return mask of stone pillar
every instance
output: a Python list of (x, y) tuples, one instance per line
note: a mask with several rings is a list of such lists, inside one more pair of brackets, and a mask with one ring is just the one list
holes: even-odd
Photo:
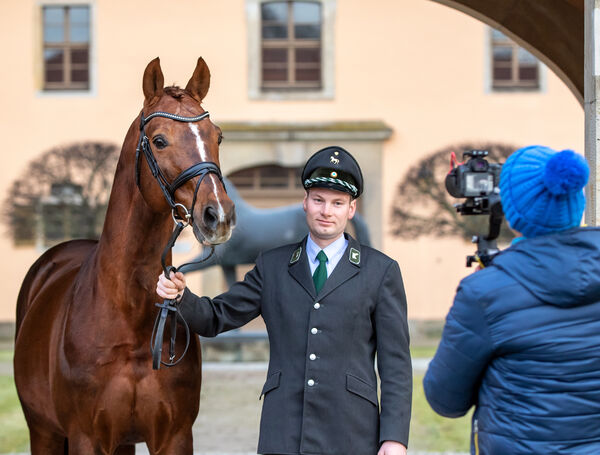
[(590, 177), (586, 192), (587, 202), (585, 216), (585, 221), (588, 226), (599, 226), (600, 214), (599, 200), (600, 200), (599, 170), (600, 136), (600, 111), (597, 97), (600, 92), (600, 0), (585, 0), (585, 87), (584, 98), (585, 120), (585, 155), (590, 167)]

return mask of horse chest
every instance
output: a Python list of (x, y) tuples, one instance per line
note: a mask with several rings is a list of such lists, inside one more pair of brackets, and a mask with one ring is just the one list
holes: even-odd
[(83, 369), (65, 378), (61, 388), (71, 391), (71, 402), (64, 407), (64, 413), (71, 414), (76, 409), (86, 409), (86, 414), (81, 416), (83, 421), (88, 422), (93, 426), (117, 427), (123, 430), (123, 436), (135, 434), (153, 425), (157, 419), (170, 419), (175, 412), (171, 405), (168, 395), (173, 385), (169, 384), (180, 375), (174, 371), (168, 371), (171, 381), (167, 381), (151, 368), (151, 359), (128, 360), (124, 359), (112, 361), (105, 365), (97, 365), (89, 370)]

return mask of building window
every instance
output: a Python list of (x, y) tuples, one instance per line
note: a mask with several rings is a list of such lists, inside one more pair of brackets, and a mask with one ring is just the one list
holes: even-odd
[(245, 0), (246, 7), (248, 55), (248, 92), (250, 99), (267, 100), (321, 100), (334, 98), (335, 68), (335, 48), (334, 44), (336, 8), (337, 0), (278, 1), (274, 0)]
[(313, 89), (321, 87), (321, 7), (319, 3), (300, 1), (276, 1), (261, 4), (261, 33), (262, 89)]
[(43, 46), (44, 68), (44, 90), (87, 90), (90, 86), (90, 7), (85, 5), (76, 5), (72, 6), (43, 6)]
[(103, 221), (103, 217), (97, 220), (94, 213), (86, 207), (83, 195), (83, 186), (70, 182), (52, 183), (50, 195), (41, 198), (40, 203), (41, 225), (39, 226), (45, 247), (50, 246), (74, 238), (98, 238), (103, 225), (97, 221)]
[(301, 178), (302, 168), (287, 168), (276, 165), (266, 165), (258, 167), (240, 170), (228, 176), (237, 189), (243, 191), (248, 192), (252, 191), (257, 192), (276, 190), (289, 191), (296, 195), (299, 189), (303, 194), (303, 187), (301, 183)]
[(115, 170), (119, 154), (119, 148), (116, 144), (96, 142), (85, 142), (66, 145), (54, 148), (31, 161), (24, 172), (10, 186), (3, 208), (4, 220), (17, 246), (34, 246), (44, 249), (62, 241), (74, 238), (98, 238), (102, 230)]
[(305, 193), (301, 181), (302, 168), (289, 168), (276, 165), (266, 165), (257, 167), (243, 169), (230, 174), (228, 178), (238, 191), (241, 197), (253, 206), (264, 208), (273, 207), (297, 203), (302, 200)]
[(99, 238), (103, 225), (107, 205), (90, 206), (84, 195), (83, 186), (68, 181), (51, 183), (50, 192), (51, 193), (30, 199), (29, 204), (12, 204), (9, 215), (15, 245), (20, 246), (36, 245), (39, 249), (45, 249), (64, 241), (76, 238)]
[(492, 54), (492, 88), (495, 90), (528, 90), (539, 89), (540, 85), (540, 66), (536, 57), (513, 41), (501, 32), (497, 30), (492, 30), (491, 34)]

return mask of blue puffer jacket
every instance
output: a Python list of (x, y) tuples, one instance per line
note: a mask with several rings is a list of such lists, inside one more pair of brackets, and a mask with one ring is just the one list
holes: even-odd
[(440, 414), (449, 417), (462, 416), (475, 404), (471, 452), (486, 455), (549, 454), (600, 454), (600, 228), (577, 228), (560, 233), (542, 236), (516, 243), (494, 258), (493, 265), (462, 280), (445, 325), (442, 340), (425, 376), (424, 385), (426, 396), (433, 409)]

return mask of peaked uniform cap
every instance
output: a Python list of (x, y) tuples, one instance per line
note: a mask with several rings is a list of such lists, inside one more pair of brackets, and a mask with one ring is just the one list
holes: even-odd
[(302, 183), (304, 188), (319, 187), (332, 189), (348, 193), (354, 198), (359, 197), (363, 191), (363, 177), (359, 164), (351, 154), (340, 146), (330, 146), (318, 151), (309, 158), (302, 172)]

